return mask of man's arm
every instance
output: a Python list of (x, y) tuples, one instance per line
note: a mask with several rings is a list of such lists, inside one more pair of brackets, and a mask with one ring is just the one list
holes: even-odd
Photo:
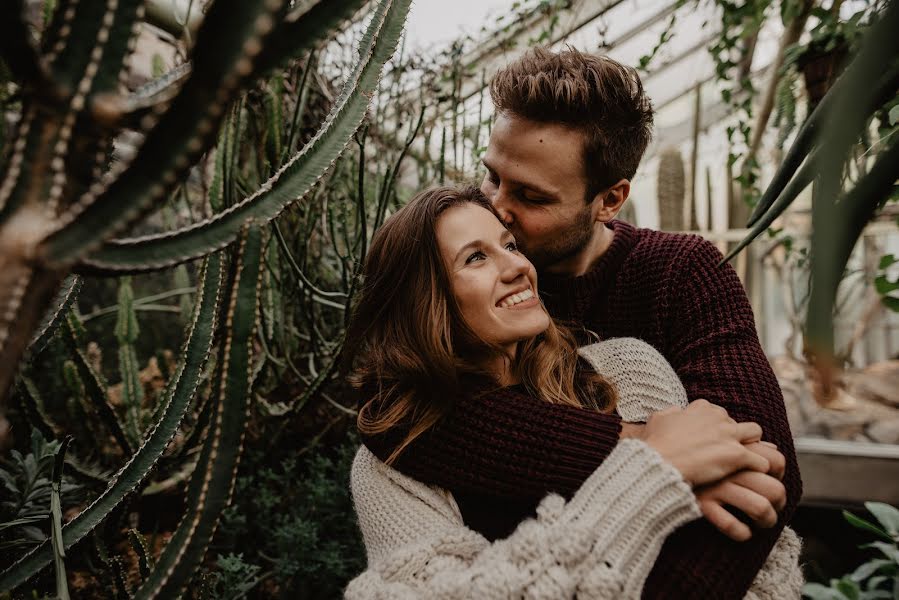
[[(619, 440), (621, 421), (617, 415), (606, 414), (571, 406), (551, 404), (508, 388), (504, 388), (470, 396), (460, 396), (452, 413), (419, 437), (403, 451), (393, 466), (401, 472), (420, 481), (458, 491), (518, 499), (530, 498), (538, 500), (551, 491), (570, 497), (614, 449)], [(398, 430), (380, 435), (362, 435), (362, 441), (380, 460), (385, 460), (402, 440), (403, 432)]]
[(742, 598), (773, 547), (784, 526), (792, 517), (801, 494), (801, 481), (780, 387), (758, 341), (751, 307), (736, 274), (729, 265), (716, 266), (722, 255), (709, 243), (701, 240), (682, 255), (671, 258), (684, 265), (678, 274), (678, 281), (672, 282), (668, 319), (668, 357), (685, 387), (689, 400), (704, 398), (725, 408), (736, 421), (755, 421), (763, 427), (763, 439), (775, 444), (786, 460), (784, 479), (787, 501), (776, 526), (769, 529), (755, 529), (751, 541), (736, 542), (719, 533), (704, 519), (680, 529), (667, 540), (644, 589), (644, 598), (696, 598)]

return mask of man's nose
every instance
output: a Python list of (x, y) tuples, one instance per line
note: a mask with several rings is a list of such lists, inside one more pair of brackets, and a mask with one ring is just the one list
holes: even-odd
[(510, 209), (510, 203), (503, 190), (500, 188), (494, 193), (490, 199), (492, 205), (499, 215), (501, 220), (507, 225), (511, 225), (514, 221), (514, 216)]

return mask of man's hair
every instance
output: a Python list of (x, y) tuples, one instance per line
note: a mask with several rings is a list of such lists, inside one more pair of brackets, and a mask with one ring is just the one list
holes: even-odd
[(621, 179), (632, 179), (652, 135), (653, 109), (636, 71), (607, 57), (590, 55), (571, 48), (558, 53), (539, 46), (530, 50), (497, 73), (491, 82), (490, 93), (498, 114), (507, 113), (541, 123), (557, 123), (584, 132), (584, 165), (587, 182), (588, 199)]

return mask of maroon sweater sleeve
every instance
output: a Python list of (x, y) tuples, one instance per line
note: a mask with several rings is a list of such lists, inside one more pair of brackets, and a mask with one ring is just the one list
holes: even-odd
[(736, 273), (729, 265), (717, 266), (721, 256), (713, 244), (699, 240), (685, 255), (672, 258), (685, 267), (668, 271), (679, 281), (671, 281), (670, 308), (659, 312), (669, 315), (670, 358), (691, 400), (703, 398), (721, 406), (737, 421), (755, 421), (762, 426), (764, 439), (774, 443), (787, 459), (784, 480), (788, 502), (773, 529), (754, 529), (752, 540), (740, 543), (730, 540), (702, 519), (679, 529), (666, 541), (644, 588), (644, 598), (699, 599), (718, 599), (743, 598), (783, 529), (794, 513), (802, 491), (795, 451), (780, 387), (758, 340), (751, 307)]
[[(420, 481), (458, 491), (519, 500), (526, 498), (541, 499), (549, 490), (569, 495), (579, 487), (610, 453), (618, 442), (621, 428), (619, 417), (570, 406), (548, 404), (509, 387), (468, 397), (460, 397), (453, 412), (409, 445), (394, 464), (398, 470)], [(362, 435), (362, 441), (379, 459), (386, 460), (401, 439), (401, 435)]]

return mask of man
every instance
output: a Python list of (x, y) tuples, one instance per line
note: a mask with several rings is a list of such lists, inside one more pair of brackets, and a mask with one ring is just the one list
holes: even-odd
[[(534, 49), (499, 72), (490, 87), (497, 114), (484, 160), (487, 173), (481, 186), (540, 273), (540, 293), (551, 315), (602, 338), (638, 337), (656, 347), (674, 367), (692, 401), (702, 397), (725, 408), (735, 421), (755, 421), (762, 426), (767, 442), (753, 448), (772, 462), (772, 474), (740, 473), (697, 494), (706, 519), (680, 529), (667, 540), (643, 591), (646, 598), (742, 598), (795, 508), (802, 490), (780, 388), (758, 343), (751, 308), (732, 268), (717, 266), (721, 254), (701, 238), (638, 229), (613, 219), (630, 194), (630, 183), (651, 136), (652, 109), (635, 72), (615, 62), (569, 50), (558, 53)], [(476, 399), (462, 398), (451, 416), (409, 448), (416, 460), (393, 465), (416, 479), (452, 490), (467, 524), (493, 540), (506, 536), (550, 490), (570, 496), (612, 450), (620, 437), (640, 436), (640, 425), (622, 424), (617, 417), (544, 404), (514, 390), (505, 389)], [(750, 528), (724, 509), (735, 506), (764, 528)], [(377, 457), (385, 453), (376, 439), (363, 439)]]

